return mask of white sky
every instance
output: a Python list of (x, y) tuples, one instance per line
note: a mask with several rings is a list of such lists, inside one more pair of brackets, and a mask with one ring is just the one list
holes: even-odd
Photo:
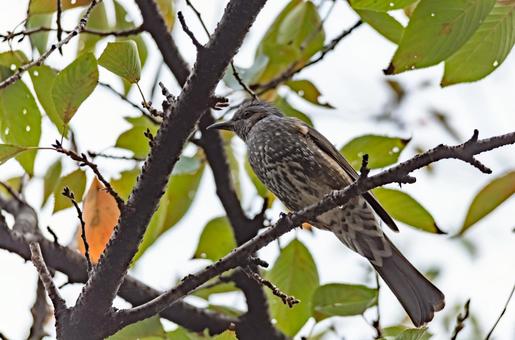
[[(390, 98), (382, 70), (387, 64), (396, 47), (367, 27), (361, 27), (326, 57), (325, 61), (305, 71), (298, 77), (312, 80), (336, 110), (324, 110), (310, 106), (292, 97), (292, 102), (311, 116), (317, 128), (338, 146), (366, 132), (414, 138), (401, 158), (407, 159), (414, 153), (413, 146), (418, 145), (428, 148), (438, 143), (455, 143), (429, 116), (429, 109), (436, 108), (449, 114), (451, 123), (466, 139), (478, 127), (482, 138), (515, 130), (513, 91), (515, 87), (515, 59), (512, 53), (493, 75), (477, 83), (441, 89), (437, 86), (443, 70), (442, 65), (393, 77), (410, 89), (423, 81), (430, 81), (430, 88), (413, 92), (397, 113), (410, 123), (403, 131), (390, 124), (372, 122), (369, 117), (380, 112)], [(401, 225), (401, 233), (390, 236), (408, 258), (422, 271), (438, 266), (443, 268), (436, 282), (447, 296), (447, 307), (437, 315), (430, 328), (436, 335), (433, 339), (449, 339), (449, 331), (442, 327), (443, 319), (450, 317), (454, 326), (455, 315), (454, 306), (471, 298), (471, 312), (479, 318), (482, 334), (471, 334), (468, 323), (460, 339), (478, 339), (483, 337), (497, 318), (515, 280), (514, 219), (515, 202), (512, 198), (464, 236), (477, 247), (478, 257), (470, 258), (459, 240), (423, 233)], [(438, 163), (432, 176), (422, 170), (416, 173), (418, 183), (403, 187), (431, 211), (441, 229), (452, 232), (458, 230), (463, 221), (468, 206), (476, 192), (493, 178), (515, 168), (515, 147), (511, 146), (483, 155), (479, 158), (494, 170), (490, 177), (465, 164), (450, 160)], [(223, 210), (215, 194), (211, 173), (206, 170), (196, 199), (188, 215), (149, 250), (131, 273), (158, 289), (166, 289), (182, 276), (205, 265), (205, 261), (190, 261), (202, 227), (213, 217), (223, 214)], [(17, 256), (0, 250), (0, 332), (12, 339), (21, 339), (26, 336), (31, 323), (30, 308), (34, 298), (36, 274), (31, 263), (26, 263)], [(129, 127), (120, 117), (138, 114), (132, 108), (102, 89), (98, 89), (82, 106), (72, 122), (81, 150), (101, 151), (113, 145), (119, 133)], [(282, 238), (282, 244), (286, 244), (296, 234), (310, 249), (318, 266), (322, 283), (334, 282), (371, 283), (364, 260), (347, 250), (330, 234), (318, 231), (313, 235), (303, 232), (292, 232)], [(238, 65), (249, 66), (252, 61), (254, 48), (271, 21), (287, 1), (270, 0), (258, 18), (236, 60)], [(64, 243), (72, 239), (76, 223), (73, 211), (65, 211), (52, 216), (47, 207), (40, 216), (40, 226), (51, 225)], [(340, 336), (349, 339), (370, 339), (374, 331), (359, 317), (330, 319), (314, 329), (322, 329), (324, 323), (334, 323)], [(12, 30), (24, 17), (28, 1), (14, 1), (0, 0), (0, 32)], [(326, 24), (328, 40), (357, 20), (344, 2), (340, 1)], [(383, 326), (398, 324), (403, 314), (401, 307), (390, 292), (383, 289), (380, 300)], [(513, 302), (495, 332), (495, 339), (515, 339), (515, 307)], [(208, 1), (196, 0), (211, 30), (216, 26), (224, 1)], [(144, 73), (143, 88), (148, 90), (159, 61), (150, 38), (146, 36), (151, 54)], [(133, 164), (98, 160), (101, 170), (110, 178)], [(179, 29), (174, 34), (182, 53), (191, 63), (195, 52), (189, 40)], [(55, 53), (49, 60), (52, 65), (63, 68), (69, 61), (77, 45), (73, 44), (64, 48), (64, 58)], [(254, 211), (259, 203), (252, 191), (250, 183), (244, 181), (244, 208)], [(28, 201), (40, 207), (42, 182), (37, 180), (28, 187)], [(37, 158), (36, 173), (39, 177), (57, 155), (41, 152)], [(58, 136), (56, 131), (45, 119), (42, 140), (42, 144), (49, 144)], [(2, 167), (1, 180), (20, 173), (20, 167), (13, 160)], [(61, 290), (70, 305), (80, 291), (80, 285), (70, 285)], [(277, 253), (277, 246), (273, 244), (261, 251), (260, 256), (272, 263)], [(185, 9), (188, 25), (203, 38), (200, 28), (191, 12)], [(163, 71), (161, 78), (176, 94), (179, 90), (168, 71)], [(213, 301), (242, 305), (237, 295)], [(132, 1), (123, 0), (136, 19), (140, 17)], [(101, 70), (101, 78), (117, 84), (112, 76)], [(67, 14), (64, 27), (72, 27), (74, 20)], [(274, 219), (278, 217), (279, 206), (269, 215)], [(245, 153), (241, 143), (237, 143), (238, 155)], [(311, 325), (302, 330), (301, 335), (308, 335)], [(365, 316), (370, 320), (376, 313), (372, 310)], [(66, 279), (60, 274), (56, 279), (61, 284)], [(8, 49), (7, 44), (1, 43), (0, 52)], [(26, 40), (20, 47), (29, 52)], [(184, 9), (184, 1), (179, 1), (178, 8)], [(73, 170), (70, 162), (65, 172)], [(133, 100), (140, 100), (133, 91)], [(192, 298), (191, 303), (201, 303)]]

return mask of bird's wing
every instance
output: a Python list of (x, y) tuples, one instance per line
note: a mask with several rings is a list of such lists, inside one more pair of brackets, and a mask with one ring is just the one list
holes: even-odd
[[(296, 118), (289, 118), (295, 121), (300, 132), (307, 136), (322, 150), (338, 163), (345, 172), (354, 180), (358, 179), (358, 174), (343, 156), (333, 145), (330, 141), (319, 132)], [(377, 214), (384, 222), (387, 225), (394, 231), (398, 232), (399, 230), (395, 222), (384, 209), (373, 195), (372, 193), (368, 192), (362, 195)]]

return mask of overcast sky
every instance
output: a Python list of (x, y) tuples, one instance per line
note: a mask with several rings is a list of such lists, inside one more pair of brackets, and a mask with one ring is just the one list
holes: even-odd
[[(377, 123), (370, 118), (381, 112), (391, 99), (382, 71), (388, 64), (396, 47), (364, 25), (346, 39), (319, 64), (301, 73), (297, 79), (311, 79), (336, 110), (325, 110), (311, 106), (292, 96), (291, 101), (311, 117), (316, 127), (339, 147), (354, 137), (367, 133), (413, 138), (401, 159), (406, 159), (413, 155), (415, 146), (427, 148), (443, 143), (456, 143), (430, 116), (430, 109), (438, 109), (449, 115), (450, 121), (463, 140), (471, 135), (474, 128), (479, 128), (481, 138), (515, 131), (515, 104), (513, 93), (515, 86), (515, 59), (513, 54), (488, 78), (476, 83), (441, 89), (437, 86), (443, 70), (442, 65), (393, 77), (409, 89), (408, 100), (395, 112), (408, 123), (403, 130), (390, 123)], [(471, 334), (467, 325), (460, 339), (481, 339), (498, 317), (515, 280), (515, 251), (514, 218), (515, 202), (512, 198), (468, 232), (464, 238), (477, 249), (477, 255), (471, 258), (461, 240), (420, 232), (401, 224), (401, 233), (390, 236), (407, 257), (423, 272), (438, 266), (443, 270), (435, 282), (446, 295), (447, 306), (443, 312), (438, 313), (430, 327), (435, 334), (434, 339), (449, 339), (449, 331), (443, 327), (444, 318), (451, 318), (453, 328), (456, 312), (453, 308), (471, 298), (471, 312), (478, 317), (482, 332), (481, 336)], [(472, 198), (489, 181), (515, 168), (515, 147), (511, 146), (478, 157), (494, 170), (488, 177), (469, 165), (450, 160), (437, 163), (432, 174), (422, 170), (415, 173), (418, 183), (402, 187), (421, 202), (432, 213), (441, 229), (453, 233), (460, 228)], [(202, 228), (208, 220), (224, 213), (216, 196), (210, 171), (205, 171), (195, 202), (187, 216), (155, 244), (137, 264), (132, 273), (148, 284), (160, 289), (167, 289), (177, 280), (194, 269), (202, 268), (208, 262), (190, 260)], [(30, 308), (34, 299), (36, 273), (31, 263), (25, 263), (20, 257), (0, 250), (0, 332), (11, 339), (23, 339), (27, 334), (31, 323)], [(81, 150), (103, 151), (113, 145), (118, 135), (129, 127), (120, 117), (138, 114), (132, 108), (99, 87), (82, 106), (72, 122)], [(317, 231), (313, 234), (297, 231), (286, 235), (280, 240), (283, 245), (296, 236), (307, 244), (317, 263), (322, 283), (343, 282), (373, 284), (365, 260), (347, 250), (329, 233)], [(254, 50), (264, 32), (286, 1), (273, 0), (269, 2), (259, 16), (236, 59), (237, 65), (248, 66), (252, 63)], [(374, 332), (361, 317), (331, 318), (316, 327), (315, 331), (323, 328), (326, 323), (334, 324), (340, 337), (348, 339), (370, 339)], [(40, 227), (51, 225), (63, 243), (72, 241), (76, 223), (74, 212), (70, 210), (52, 216), (48, 206), (40, 216)], [(13, 1), (1, 0), (0, 5), (0, 32), (11, 30), (24, 18), (28, 1)], [(327, 40), (353, 24), (358, 19), (343, 1), (339, 1), (326, 23)], [(383, 326), (399, 324), (403, 317), (403, 310), (388, 289), (382, 289), (380, 299)], [(193, 1), (203, 13), (210, 29), (214, 29), (226, 1)], [(495, 333), (495, 339), (515, 339), (515, 307), (512, 303)], [(160, 61), (150, 37), (145, 35), (151, 54), (144, 70), (143, 88), (147, 90)], [(174, 35), (181, 51), (191, 64), (194, 59), (194, 47), (181, 30), (175, 30)], [(55, 53), (48, 61), (52, 65), (60, 69), (69, 63), (76, 49), (75, 42), (64, 48), (64, 58)], [(132, 164), (99, 160), (100, 168), (107, 177), (115, 176), (121, 170), (130, 168)], [(253, 212), (260, 203), (249, 182), (245, 180), (243, 206)], [(42, 182), (37, 179), (27, 189), (27, 200), (38, 208), (41, 203)], [(57, 156), (49, 152), (39, 152), (35, 171), (38, 178)], [(59, 135), (45, 118), (42, 139), (43, 146), (49, 144)], [(22, 172), (15, 161), (2, 166), (0, 178), (5, 179)], [(202, 38), (202, 32), (194, 17), (181, 0), (177, 6), (184, 10), (190, 27)], [(80, 291), (80, 285), (68, 285), (61, 291), (71, 306)], [(160, 79), (177, 94), (179, 89), (170, 73), (164, 68)], [(277, 254), (277, 244), (271, 244), (259, 254), (266, 260), (272, 262)], [(213, 301), (244, 306), (238, 294)], [(70, 11), (65, 17), (64, 27), (71, 29), (79, 11)], [(139, 14), (132, 1), (122, 0), (138, 20)], [(114, 78), (102, 69), (100, 79), (118, 84)], [(237, 153), (242, 157), (245, 151), (242, 143), (235, 142)], [(269, 215), (273, 220), (278, 217), (280, 206), (276, 205)], [(368, 321), (375, 316), (375, 309), (364, 314)], [(67, 280), (62, 274), (55, 277), (59, 284)], [(422, 82), (430, 82), (429, 88), (417, 89)], [(19, 46), (28, 53), (28, 44), (26, 40)], [(0, 52), (8, 49), (7, 43), (0, 43)], [(308, 335), (311, 323), (299, 335)], [(73, 163), (68, 163), (65, 173), (73, 170)], [(189, 297), (192, 303), (202, 305), (201, 301)], [(131, 96), (136, 102), (141, 101), (133, 91)], [(327, 339), (338, 339), (334, 333)]]

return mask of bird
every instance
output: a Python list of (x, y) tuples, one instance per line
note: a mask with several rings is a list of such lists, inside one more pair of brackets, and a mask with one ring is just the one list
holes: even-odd
[[(207, 128), (233, 131), (247, 146), (249, 163), (259, 179), (290, 211), (296, 211), (318, 202), (326, 195), (335, 190), (341, 190), (358, 179), (358, 174), (331, 142), (318, 131), (299, 119), (285, 116), (278, 108), (271, 104), (260, 100), (249, 100), (241, 105), (230, 120), (214, 123)], [(399, 301), (416, 327), (420, 327), (433, 319), (435, 313), (445, 307), (445, 295), (415, 268), (401, 253), (382, 230), (379, 219), (392, 229), (399, 231), (394, 221), (370, 192), (359, 196), (351, 199), (346, 203), (320, 215), (313, 220), (308, 221), (312, 226), (330, 231), (347, 247), (366, 258), (386, 283)]]

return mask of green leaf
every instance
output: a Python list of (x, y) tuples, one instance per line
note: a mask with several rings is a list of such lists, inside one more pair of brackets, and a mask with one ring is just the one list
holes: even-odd
[[(166, 190), (160, 201), (158, 209), (154, 215), (147, 229), (142, 242), (136, 255), (133, 261), (135, 262), (162, 234), (177, 224), (188, 211), (195, 197), (202, 175), (205, 165), (201, 164), (195, 172), (172, 175), (170, 179)], [(201, 158), (201, 155), (195, 156)]]
[[(12, 189), (16, 192), (20, 192), (22, 187), (22, 184), (24, 184), (23, 179), (23, 175), (21, 176), (15, 176), (1, 181), (5, 183)], [(5, 195), (6, 197), (10, 197), (12, 196), (10, 191), (5, 188), (4, 186), (0, 186), (0, 193)], [(0, 151), (1, 149), (1, 144), (0, 146)], [(1, 155), (1, 150), (0, 153)]]
[[(37, 105), (30, 91), (23, 81), (18, 81), (9, 86), (0, 90), (0, 136), (5, 143), (15, 145), (20, 147), (38, 147), (41, 135), (41, 114)], [(33, 175), (35, 157), (37, 149), (33, 151), (20, 154), (15, 158), (29, 175)]]
[(474, 198), (469, 208), (464, 222), (459, 233), (460, 235), (467, 231), (472, 226), (490, 213), (515, 193), (515, 171), (513, 171), (495, 179), (482, 188)]
[[(86, 25), (86, 29), (92, 29), (98, 31), (108, 31), (110, 28), (105, 7), (104, 2), (101, 2), (91, 11), (90, 16)], [(79, 35), (78, 52), (79, 55), (82, 52), (95, 52), (95, 48), (98, 41), (102, 39), (102, 37), (95, 34), (83, 33)], [(82, 12), (81, 16), (85, 14)]]
[(421, 327), (423, 328), (419, 328), (407, 329), (405, 330), (394, 338), (396, 340), (428, 340), (431, 338), (432, 334), (427, 331), (427, 327)]
[(287, 335), (293, 337), (304, 325), (311, 315), (311, 302), (313, 294), (319, 284), (319, 278), (316, 265), (308, 249), (299, 240), (292, 240), (281, 252), (273, 267), (266, 277), (273, 283), (283, 292), (300, 300), (300, 303), (290, 308), (282, 303), (281, 299), (273, 295), (267, 290), (267, 294), (269, 298), (271, 317), (277, 321), (275, 325)]
[(61, 174), (62, 170), (62, 166), (61, 159), (59, 159), (51, 165), (47, 170), (43, 178), (44, 182), (43, 194), (42, 207), (45, 205), (49, 197), (53, 193)]
[(340, 150), (344, 157), (348, 160), (352, 167), (358, 170), (361, 165), (363, 155), (368, 154), (369, 158), (368, 167), (371, 169), (382, 168), (397, 162), (401, 153), (410, 140), (396, 137), (389, 137), (377, 135), (365, 135), (355, 138), (343, 146)]
[(8, 160), (12, 158), (25, 151), (30, 150), (26, 147), (19, 146), (15, 145), (5, 144), (0, 144), (0, 165), (5, 163)]
[(313, 55), (322, 49), (325, 38), (325, 34), (322, 25), (321, 19), (314, 5), (311, 1), (306, 1), (292, 0), (281, 12), (268, 30), (257, 49), (255, 63), (259, 60), (267, 60), (267, 66), (260, 72), (258, 72), (252, 83), (264, 83), (274, 78), (293, 66), (299, 67), (306, 63)]
[(74, 195), (77, 202), (81, 202), (85, 190), (86, 182), (86, 174), (80, 169), (78, 169), (73, 172), (61, 178), (56, 185), (53, 192), (54, 194), (54, 206), (53, 213), (67, 208), (72, 207), (71, 201), (66, 197), (62, 195), (64, 187), (68, 187)]
[(98, 61), (100, 65), (112, 72), (123, 78), (131, 83), (136, 83), (140, 80), (141, 74), (141, 63), (139, 57), (136, 43), (130, 39), (126, 41), (110, 42), (103, 52)]
[(361, 19), (369, 25), (375, 30), (389, 40), (396, 44), (399, 44), (404, 30), (404, 28), (397, 20), (387, 13), (383, 12), (379, 12), (368, 10), (356, 10)]
[(311, 120), (307, 115), (292, 107), (286, 99), (282, 97), (278, 96), (274, 102), (274, 105), (286, 115), (286, 116), (298, 118), (306, 123), (311, 126), (313, 126), (313, 124)]
[(458, 83), (476, 81), (483, 78), (498, 68), (506, 58), (515, 43), (515, 4), (503, 5), (497, 2), (493, 9), (470, 39), (454, 54), (445, 62), (445, 70), (441, 85), (446, 86)]
[(369, 10), (373, 11), (384, 12), (397, 9), (401, 9), (407, 6), (416, 1), (417, 0), (351, 0), (350, 2), (351, 6), (355, 9)]
[(233, 230), (226, 216), (215, 218), (209, 221), (204, 228), (200, 236), (198, 244), (194, 254), (193, 258), (209, 259), (213, 261), (216, 261), (227, 254), (236, 247), (236, 243)]
[[(29, 14), (47, 13), (51, 13), (57, 11), (57, 5), (56, 1), (52, 0), (31, 0), (29, 6)], [(65, 10), (77, 7), (89, 5), (92, 0), (61, 0), (61, 5), (63, 10)]]
[[(28, 30), (41, 27), (51, 27), (52, 15), (50, 14), (41, 14), (33, 15), (31, 14), (28, 18), (26, 23), (26, 27)], [(48, 38), (49, 32), (41, 32), (35, 33), (30, 35), (30, 40), (32, 47), (38, 51), (40, 55), (44, 53), (47, 48)]]
[(335, 283), (321, 286), (317, 289), (313, 295), (312, 302), (313, 315), (317, 322), (332, 316), (349, 316), (362, 314), (369, 308), (377, 304), (378, 295), (377, 290), (361, 285), (343, 284)]
[(321, 94), (317, 88), (311, 81), (307, 80), (291, 80), (284, 83), (292, 90), (298, 95), (311, 103), (328, 108), (335, 108), (327, 103), (320, 102), (320, 98)]
[(173, 6), (173, 1), (171, 0), (157, 0), (156, 3), (158, 7), (159, 11), (165, 22), (168, 31), (172, 30), (175, 19), (175, 16)]
[(4, 80), (16, 72), (19, 67), (29, 62), (26, 56), (22, 51), (17, 50), (15, 51), (8, 51), (0, 53), (0, 81)]
[(135, 168), (135, 169), (124, 171), (120, 173), (120, 177), (116, 179), (112, 179), (110, 183), (113, 188), (124, 200), (128, 199), (130, 194), (132, 191), (135, 184), (136, 184), (137, 178), (141, 172), (139, 168)]
[(202, 164), (198, 157), (190, 157), (182, 155), (179, 159), (175, 165), (171, 175), (189, 174), (194, 173), (199, 169)]
[(233, 282), (221, 283), (215, 285), (211, 285), (216, 279), (209, 281), (205, 283), (206, 288), (201, 288), (194, 291), (192, 295), (208, 300), (210, 296), (216, 294), (220, 294), (238, 291), (238, 289)]
[[(134, 126), (134, 127), (122, 133), (118, 138), (114, 146), (132, 151), (135, 157), (141, 158), (146, 157), (150, 150), (149, 144), (149, 140), (144, 135), (148, 128), (141, 126)], [(157, 131), (157, 127), (153, 127), (149, 129), (154, 136)]]
[(402, 37), (398, 48), (385, 74), (395, 74), (412, 69), (435, 65), (449, 57), (459, 49), (474, 33), (493, 7), (495, 0), (453, 0), (451, 6), (448, 0), (421, 0), (415, 9)]
[(57, 72), (51, 68), (45, 65), (41, 65), (32, 68), (29, 72), (35, 92), (40, 103), (48, 117), (58, 130), (61, 135), (65, 135), (66, 131), (65, 124), (60, 115), (56, 111), (53, 98), (52, 97), (52, 88), (57, 75)]
[(223, 305), (215, 304), (209, 304), (207, 308), (210, 311), (221, 314), (231, 317), (236, 318), (241, 317), (245, 312), (240, 309), (233, 307)]
[(98, 74), (97, 61), (92, 53), (85, 53), (79, 57), (60, 72), (56, 76), (52, 90), (52, 96), (55, 106), (56, 112), (64, 123), (68, 124), (71, 119), (85, 99), (92, 93), (96, 86), (98, 81)]
[(420, 230), (432, 233), (444, 234), (444, 232), (439, 229), (433, 217), (422, 205), (409, 195), (399, 190), (383, 188), (377, 188), (372, 190), (374, 195), (388, 213), (395, 219)]
[(160, 321), (159, 316), (155, 316), (148, 318), (129, 325), (125, 327), (113, 335), (105, 339), (110, 340), (133, 340), (144, 339), (150, 337), (156, 337), (159, 339), (166, 339), (166, 334)]

